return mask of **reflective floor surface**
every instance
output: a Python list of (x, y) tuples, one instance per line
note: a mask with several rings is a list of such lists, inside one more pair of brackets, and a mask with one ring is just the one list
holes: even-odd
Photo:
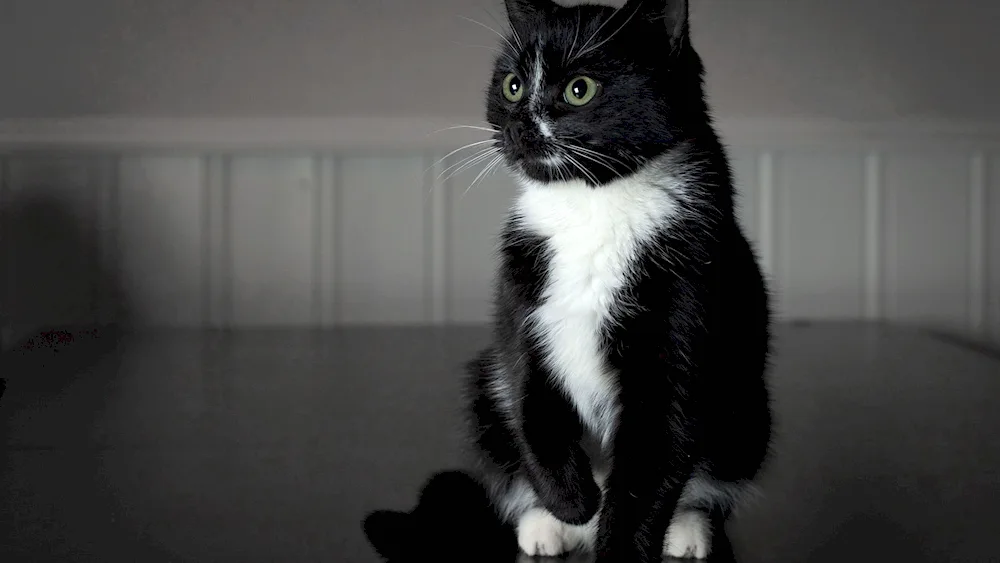
[[(471, 328), (216, 332), (169, 331), (116, 335), (108, 331), (50, 335), (0, 358), (8, 389), (0, 401), (0, 561), (143, 562), (374, 562), (379, 560), (362, 531), (362, 518), (375, 509), (411, 510), (422, 485), (436, 472), (461, 466), (457, 370), (489, 338), (486, 329)], [(911, 330), (853, 324), (779, 326), (772, 380), (777, 425), (773, 459), (761, 479), (762, 497), (728, 523), (729, 557), (723, 544), (715, 560), (745, 563), (960, 562), (1000, 561), (996, 538), (1000, 521), (1000, 360)], [(440, 546), (439, 561), (486, 561), (499, 547), (482, 545), (476, 553), (456, 554), (455, 524), (444, 521), (424, 533), (442, 536), (422, 543)]]

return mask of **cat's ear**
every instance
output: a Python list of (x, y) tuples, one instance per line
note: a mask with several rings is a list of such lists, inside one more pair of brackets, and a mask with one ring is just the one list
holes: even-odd
[(668, 34), (671, 51), (675, 51), (687, 41), (689, 13), (688, 6), (688, 0), (628, 0), (622, 10), (631, 14), (634, 10), (637, 16), (643, 17), (646, 21), (654, 22), (665, 27)]
[(505, 0), (506, 9), (510, 23), (517, 29), (529, 28), (541, 22), (548, 14), (552, 9), (554, 5), (552, 0)]

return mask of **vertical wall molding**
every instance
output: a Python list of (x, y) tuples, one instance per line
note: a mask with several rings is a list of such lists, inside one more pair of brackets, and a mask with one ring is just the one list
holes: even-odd
[(770, 185), (770, 190), (766, 192), (772, 210), (770, 218), (772, 240), (769, 246), (771, 250), (771, 268), (780, 288), (786, 291), (790, 286), (792, 277), (791, 248), (791, 188), (788, 184), (787, 173), (784, 169), (780, 155), (772, 154), (771, 158)]
[[(10, 236), (9, 221), (0, 220), (0, 264), (4, 264), (4, 271), (0, 272), (0, 351), (4, 351), (12, 345), (13, 329), (11, 322), (10, 309), (13, 303), (13, 255), (13, 246)], [(8, 218), (10, 199), (10, 166), (6, 154), (0, 154), (0, 219)]]
[(899, 282), (899, 234), (900, 222), (897, 197), (899, 190), (891, 180), (889, 171), (891, 155), (885, 154), (881, 159), (881, 172), (880, 176), (882, 192), (881, 232), (882, 236), (880, 263), (882, 277), (880, 285), (880, 319), (893, 320), (900, 315)]
[(995, 346), (1000, 347), (1000, 152), (992, 152), (987, 154), (987, 170), (985, 179), (985, 216), (989, 219), (986, 226), (987, 238), (984, 250), (985, 261), (984, 266), (986, 284), (987, 302), (985, 323), (987, 327), (986, 332), (991, 343)]
[(212, 264), (213, 252), (212, 227), (213, 223), (212, 212), (213, 194), (212, 159), (208, 157), (201, 157), (200, 164), (199, 188), (201, 195), (199, 208), (201, 215), (200, 219), (201, 241), (201, 255), (200, 259), (201, 277), (200, 295), (201, 299), (201, 321), (203, 326), (207, 327), (212, 325)]
[(234, 299), (233, 258), (232, 191), (233, 187), (232, 176), (232, 157), (224, 154), (221, 158), (220, 214), (221, 222), (221, 253), (220, 258), (222, 283), (220, 288), (221, 300), (220, 307), (222, 314), (224, 328), (231, 328), (233, 320)]
[(884, 251), (884, 188), (882, 158), (878, 152), (873, 151), (865, 155), (864, 176), (865, 209), (864, 288), (864, 317), (869, 320), (877, 320), (883, 317), (884, 269), (883, 257)]
[(323, 269), (325, 246), (323, 239), (324, 223), (324, 203), (323, 158), (319, 154), (311, 157), (311, 179), (312, 185), (311, 224), (312, 230), (311, 234), (310, 281), (311, 293), (310, 300), (309, 323), (315, 328), (323, 326), (325, 308), (323, 286)]
[(343, 171), (343, 159), (338, 156), (332, 156), (329, 161), (331, 172), (330, 224), (331, 251), (330, 268), (331, 266), (329, 311), (328, 312), (331, 324), (338, 325), (343, 324), (343, 257), (342, 246), (344, 238), (342, 229), (344, 180)]
[(313, 323), (321, 327), (328, 327), (337, 323), (336, 285), (337, 238), (336, 233), (337, 193), (336, 168), (333, 157), (326, 155), (318, 155), (314, 161), (314, 174), (316, 193), (314, 197), (313, 285)]
[(448, 238), (451, 232), (451, 219), (449, 209), (449, 191), (446, 182), (441, 181), (441, 169), (445, 160), (436, 160), (433, 154), (425, 154), (424, 159), (424, 170), (422, 186), (425, 196), (425, 254), (427, 261), (425, 268), (425, 315), (428, 322), (435, 325), (446, 324), (449, 318), (449, 276), (450, 262)]
[(763, 151), (758, 157), (758, 217), (758, 233), (762, 266), (766, 273), (772, 278), (776, 277), (775, 267), (776, 249), (774, 212), (775, 208), (775, 175), (774, 171), (775, 157), (772, 151)]
[(230, 328), (232, 321), (232, 288), (231, 201), (230, 158), (225, 155), (211, 155), (204, 158), (203, 211), (203, 248), (202, 257), (203, 279), (203, 316), (206, 326), (213, 328)]
[(99, 324), (105, 325), (121, 320), (123, 303), (121, 303), (118, 295), (107, 294), (108, 287), (102, 277), (122, 271), (122, 257), (120, 245), (121, 214), (120, 205), (121, 175), (122, 158), (116, 155), (102, 159), (100, 167), (92, 170), (91, 179), (93, 183), (92, 189), (96, 189), (96, 219), (95, 224), (98, 230), (97, 246), (100, 250), (100, 260), (95, 265), (96, 293), (94, 303), (94, 319)]
[(987, 252), (988, 201), (987, 196), (988, 174), (988, 165), (985, 153), (977, 150), (970, 159), (969, 214), (969, 284), (968, 327), (972, 335), (980, 337), (987, 337), (988, 321), (987, 313), (988, 303), (988, 275)]

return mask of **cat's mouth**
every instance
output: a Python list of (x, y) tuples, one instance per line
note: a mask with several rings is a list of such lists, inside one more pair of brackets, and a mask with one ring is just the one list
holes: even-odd
[(564, 176), (568, 166), (568, 162), (564, 156), (556, 152), (548, 152), (539, 154), (523, 154), (510, 159), (511, 164), (528, 177), (537, 181), (549, 182), (557, 180)]
[(551, 167), (557, 167), (564, 164), (565, 160), (559, 153), (549, 153), (548, 154), (523, 156), (520, 160), (526, 163), (534, 165), (541, 165)]

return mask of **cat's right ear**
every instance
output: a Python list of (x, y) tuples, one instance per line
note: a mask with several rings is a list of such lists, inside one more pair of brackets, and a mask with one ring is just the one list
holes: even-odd
[(542, 22), (555, 5), (551, 0), (505, 0), (506, 9), (510, 23), (519, 32), (525, 29), (529, 29), (536, 26)]
[(687, 40), (689, 15), (688, 0), (627, 0), (621, 11), (630, 14), (639, 14), (648, 22), (662, 22), (668, 34), (671, 51), (675, 51)]

